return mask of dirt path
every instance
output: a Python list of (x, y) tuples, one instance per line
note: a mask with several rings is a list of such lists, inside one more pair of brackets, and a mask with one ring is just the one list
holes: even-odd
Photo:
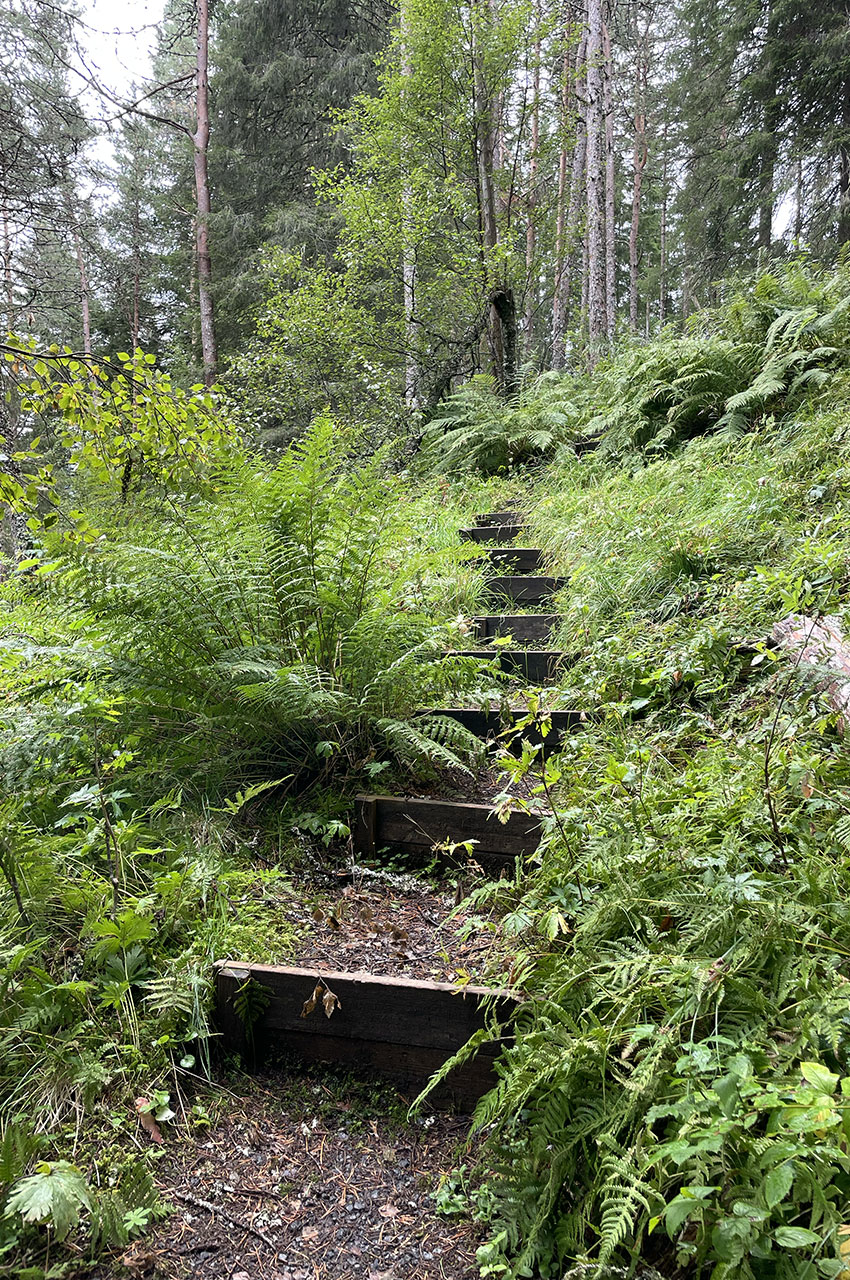
[(215, 1280), (454, 1280), (475, 1275), (476, 1234), (473, 1224), (438, 1216), (431, 1193), (455, 1163), (468, 1132), (468, 1118), (434, 1114), (409, 1123), (405, 1115), (409, 1097), (324, 1069), (313, 1071), (283, 1069), (257, 1077), (226, 1081), (228, 1111), (218, 1123), (195, 1141), (167, 1141), (155, 1178), (163, 1196), (176, 1212), (123, 1255), (121, 1274)]

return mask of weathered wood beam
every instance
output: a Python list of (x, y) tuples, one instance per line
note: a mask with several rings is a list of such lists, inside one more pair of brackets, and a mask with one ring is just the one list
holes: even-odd
[(520, 602), (533, 604), (548, 600), (567, 585), (567, 580), (561, 577), (545, 576), (506, 575), (489, 578), (486, 585), (488, 598), (493, 600), (506, 599), (516, 603)]
[[(520, 1001), (511, 993), (474, 986), (456, 987), (451, 984), (400, 978), (377, 977), (369, 974), (257, 964), (226, 960), (215, 965), (216, 1023), (226, 1049), (238, 1051), (253, 1064), (275, 1051), (288, 1053), (305, 1062), (327, 1062), (379, 1073), (418, 1090), (476, 1032), (493, 1023), (510, 1024)], [(435, 1100), (472, 1106), (495, 1082), (493, 1063), (500, 1046), (486, 1044), (474, 1059), (451, 1074)], [(253, 1004), (258, 1016), (248, 1027), (237, 1012), (240, 1003)], [(248, 984), (260, 989), (261, 999), (240, 999)]]
[(483, 641), (504, 636), (512, 636), (517, 643), (547, 640), (560, 621), (560, 615), (551, 613), (537, 614), (509, 614), (476, 616), (472, 620), (476, 638)]
[(413, 851), (429, 851), (442, 844), (475, 841), (472, 857), (489, 867), (511, 867), (516, 857), (532, 853), (538, 845), (541, 835), (541, 817), (514, 811), (502, 823), (491, 805), (430, 799), (383, 796), (357, 796), (355, 802), (355, 820), (353, 828), (354, 851), (358, 856), (373, 857), (380, 848), (402, 848)]

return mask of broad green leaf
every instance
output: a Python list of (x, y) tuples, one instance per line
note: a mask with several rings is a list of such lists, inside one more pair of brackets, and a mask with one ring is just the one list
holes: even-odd
[(25, 1223), (44, 1223), (52, 1228), (57, 1240), (63, 1240), (71, 1229), (79, 1222), (81, 1208), (91, 1211), (92, 1205), (89, 1189), (84, 1177), (77, 1167), (64, 1160), (51, 1163), (44, 1162), (38, 1165), (34, 1174), (20, 1180), (13, 1189), (5, 1209), (5, 1217), (13, 1217), (19, 1213)]
[(832, 1094), (839, 1082), (839, 1076), (833, 1073), (821, 1064), (814, 1062), (803, 1062), (800, 1069), (805, 1080), (816, 1088), (826, 1093)]
[(786, 1162), (771, 1170), (765, 1178), (762, 1184), (761, 1191), (768, 1208), (772, 1208), (781, 1201), (785, 1199), (791, 1188), (794, 1176), (793, 1164)]
[(788, 1248), (802, 1248), (812, 1246), (820, 1243), (820, 1237), (814, 1232), (804, 1228), (783, 1226), (777, 1228), (773, 1233), (775, 1241), (783, 1247)]

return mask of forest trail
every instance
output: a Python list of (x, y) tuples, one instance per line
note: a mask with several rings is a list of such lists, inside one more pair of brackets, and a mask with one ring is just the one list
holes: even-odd
[[(253, 1075), (228, 1075), (228, 1112), (204, 1140), (172, 1143), (158, 1169), (157, 1186), (177, 1210), (162, 1228), (132, 1248), (122, 1261), (135, 1273), (237, 1280), (450, 1280), (475, 1274), (476, 1227), (438, 1213), (432, 1194), (460, 1160), (473, 1103), (493, 1084), (493, 1048), (453, 1072), (431, 1099), (442, 1109), (409, 1120), (407, 1108), (429, 1077), (494, 1014), (508, 1024), (517, 996), (473, 984), (492, 958), (474, 941), (463, 944), (442, 926), (454, 906), (452, 893), (429, 893), (411, 878), (381, 872), (381, 854), (389, 850), (424, 862), (433, 850), (442, 851), (443, 869), (498, 875), (537, 847), (542, 813), (515, 812), (503, 824), (490, 802), (423, 796), (362, 795), (356, 798), (352, 870), (341, 898), (312, 913), (309, 962), (292, 967), (220, 962), (216, 974), (217, 1020), (226, 1048), (239, 1051)], [(499, 611), (472, 619), (477, 648), (464, 652), (498, 664), (512, 682), (553, 683), (565, 655), (542, 647), (558, 621), (555, 613), (506, 610), (547, 603), (563, 581), (544, 574), (541, 551), (516, 545), (525, 527), (517, 511), (485, 512), (460, 537), (481, 546), (488, 567), (488, 597)], [(526, 710), (513, 703), (515, 710), (439, 706), (426, 713), (458, 719), (490, 745), (509, 738), (512, 723), (525, 738), (536, 736)], [(552, 712), (551, 743), (580, 719), (575, 712)], [(495, 772), (485, 773), (480, 789), (495, 791)], [(492, 641), (510, 636), (519, 647), (500, 649)]]

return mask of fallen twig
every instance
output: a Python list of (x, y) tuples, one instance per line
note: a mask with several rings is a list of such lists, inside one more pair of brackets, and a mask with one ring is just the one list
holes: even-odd
[(218, 1214), (233, 1225), (256, 1236), (268, 1247), (275, 1250), (277, 1246), (265, 1233), (255, 1226), (231, 1214), (220, 1206), (212, 1202), (169, 1187), (167, 1194), (177, 1199), (203, 1209), (212, 1214)]

